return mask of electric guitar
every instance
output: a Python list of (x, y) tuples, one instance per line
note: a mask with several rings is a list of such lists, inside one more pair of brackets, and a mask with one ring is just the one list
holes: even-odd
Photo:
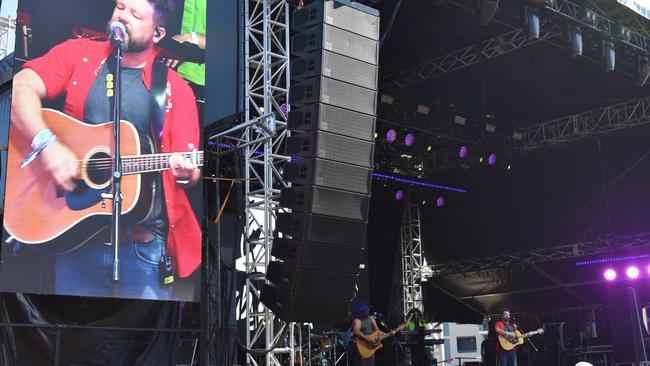
[[(43, 116), (49, 129), (79, 158), (79, 176), (75, 181), (76, 188), (69, 192), (60, 189), (45, 171), (39, 157), (23, 168), (18, 167), (31, 150), (31, 143), (15, 130), (10, 137), (8, 155), (4, 218), (4, 228), (11, 237), (25, 244), (46, 244), (47, 250), (59, 253), (75, 249), (111, 225), (112, 205), (112, 165), (113, 122), (94, 125), (88, 124), (51, 109), (43, 109)], [(169, 158), (173, 153), (148, 154), (153, 150), (149, 142), (141, 138), (133, 124), (124, 120), (120, 122), (122, 165), (122, 216), (125, 223), (141, 223), (152, 209), (157, 187), (150, 173), (169, 169)], [(203, 152), (194, 151), (178, 153), (192, 161), (195, 166), (203, 166)]]
[(379, 330), (378, 330), (366, 336), (374, 340), (372, 343), (362, 339), (357, 338), (355, 341), (358, 350), (360, 354), (363, 358), (371, 358), (377, 350), (383, 348), (381, 341), (387, 338), (393, 336), (397, 332), (405, 328), (407, 324), (401, 324), (398, 328), (394, 329), (392, 333), (387, 333), (381, 336)]
[(522, 334), (519, 330), (514, 330), (515, 336), (514, 338), (506, 337), (500, 335), (498, 336), (500, 344), (503, 349), (507, 351), (514, 349), (515, 347), (524, 343), (524, 339), (530, 337), (534, 335), (542, 334), (545, 332), (541, 327), (540, 329), (526, 333)]

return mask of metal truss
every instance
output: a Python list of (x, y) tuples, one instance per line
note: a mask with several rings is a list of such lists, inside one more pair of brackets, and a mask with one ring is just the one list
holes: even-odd
[[(382, 87), (387, 91), (394, 91), (417, 82), (426, 80), (476, 64), (483, 60), (490, 59), (544, 41), (561, 48), (566, 48), (552, 39), (562, 34), (562, 25), (541, 23), (542, 28), (538, 39), (531, 38), (526, 31), (505, 22), (499, 22), (514, 28), (511, 31), (452, 52), (448, 54), (439, 56), (410, 67), (387, 74), (382, 81)], [(599, 14), (594, 10), (586, 8), (567, 0), (546, 0), (542, 1), (529, 2), (529, 6), (536, 7), (552, 14), (559, 20), (567, 21), (584, 29), (597, 33), (599, 39), (616, 40), (643, 55), (650, 53), (650, 38), (630, 27), (623, 26)], [(472, 7), (454, 1), (447, 1), (454, 5), (472, 11)], [(519, 12), (519, 2), (513, 7), (514, 11)], [(583, 47), (588, 48), (586, 42)]]
[[(294, 327), (279, 320), (260, 300), (261, 288), (265, 280), (265, 274), (270, 261), (275, 219), (279, 207), (278, 200), (281, 188), (286, 185), (281, 176), (279, 166), (290, 159), (282, 154), (280, 148), (288, 133), (286, 125), (290, 79), (289, 46), (289, 4), (284, 0), (245, 0), (245, 94), (245, 121), (249, 124), (236, 142), (237, 148), (243, 148), (245, 169), (245, 209), (246, 221), (243, 245), (246, 275), (245, 286), (241, 294), (239, 309), (246, 321), (246, 346), (249, 350), (246, 363), (252, 365), (281, 365), (281, 354), (288, 355), (288, 363), (294, 365), (296, 354), (293, 333)], [(287, 344), (279, 347), (288, 326), (290, 335)], [(258, 118), (266, 119), (266, 123), (256, 123)]]
[(520, 147), (527, 152), (558, 144), (610, 133), (623, 129), (650, 123), (650, 97), (643, 97), (618, 104), (607, 106), (530, 126), (522, 130), (518, 130), (523, 136)]
[(539, 39), (530, 38), (526, 31), (519, 28), (452, 52), (421, 63), (411, 67), (387, 74), (382, 81), (382, 87), (387, 91), (396, 90), (420, 81), (427, 80), (448, 73), (453, 72), (478, 63), (485, 60), (497, 57), (560, 35), (558, 32), (552, 31), (541, 32)]
[(425, 266), (421, 240), (420, 219), (420, 209), (419, 205), (409, 201), (404, 203), (403, 214), (401, 229), (401, 247), (402, 269), (403, 307), (405, 314), (412, 308), (416, 308), (423, 311), (423, 296), (421, 284), (423, 280), (423, 270)]
[(620, 236), (608, 236), (592, 240), (566, 245), (498, 255), (489, 257), (477, 258), (435, 264), (431, 265), (432, 277), (436, 277), (509, 267), (517, 265), (541, 263), (595, 255), (603, 255), (622, 250), (650, 250), (650, 233), (641, 233), (636, 235)]
[(13, 52), (13, 44), (10, 43), (11, 35), (15, 34), (16, 24), (16, 20), (11, 18), (0, 17), (0, 60), (4, 58), (8, 55)]

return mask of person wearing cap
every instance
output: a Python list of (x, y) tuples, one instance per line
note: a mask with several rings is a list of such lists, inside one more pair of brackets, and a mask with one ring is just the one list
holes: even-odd
[[(383, 337), (387, 335), (378, 328), (375, 318), (370, 315), (370, 310), (368, 305), (362, 303), (356, 307), (352, 325), (353, 337), (358, 340), (360, 339), (372, 345), (377, 343), (377, 340), (369, 336), (378, 330), (380, 337)], [(349, 347), (350, 361), (350, 366), (375, 366), (374, 357), (369, 358), (363, 358), (354, 342), (352, 342)], [(394, 332), (390, 332), (390, 334), (394, 334)]]

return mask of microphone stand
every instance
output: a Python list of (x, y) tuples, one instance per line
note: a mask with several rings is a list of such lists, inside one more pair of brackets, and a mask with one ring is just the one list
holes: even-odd
[(120, 146), (121, 139), (120, 132), (121, 110), (121, 70), (122, 48), (123, 40), (117, 39), (115, 42), (115, 58), (116, 64), (114, 82), (114, 89), (113, 122), (114, 148), (113, 171), (112, 177), (113, 181), (113, 189), (112, 198), (113, 202), (112, 209), (112, 224), (111, 241), (114, 251), (112, 274), (112, 280), (117, 283), (120, 279), (119, 266), (119, 247), (120, 227), (122, 203), (121, 185), (122, 177), (122, 166)]
[(531, 347), (528, 348), (528, 362), (529, 366), (533, 364), (531, 361), (531, 355), (530, 348), (532, 347), (536, 353), (539, 353), (539, 350), (531, 340), (527, 336), (526, 340), (529, 344)]

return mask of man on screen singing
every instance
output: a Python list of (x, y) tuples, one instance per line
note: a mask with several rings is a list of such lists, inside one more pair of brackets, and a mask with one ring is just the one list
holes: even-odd
[[(106, 241), (95, 238), (71, 251), (57, 256), (55, 267), (55, 294), (111, 296), (156, 299), (172, 299), (172, 287), (161, 285), (159, 262), (168, 256), (173, 263), (176, 276), (182, 278), (197, 275), (201, 259), (201, 231), (184, 190), (200, 181), (201, 173), (193, 161), (179, 154), (171, 154), (169, 170), (156, 174), (150, 183), (155, 187), (152, 208), (147, 218), (139, 224), (124, 223), (120, 247), (120, 281), (118, 287), (111, 281), (113, 249)], [(77, 156), (49, 130), (41, 112), (42, 100), (52, 100), (65, 94), (65, 113), (86, 123), (97, 124), (112, 120), (111, 96), (113, 47), (111, 42), (102, 42), (85, 39), (75, 39), (60, 43), (43, 56), (29, 61), (13, 79), (12, 122), (13, 133), (19, 133), (29, 140), (36, 156), (31, 164), (37, 161), (61, 190), (73, 191), (80, 173), (77, 161), (83, 157)], [(121, 62), (122, 70), (121, 118), (134, 124), (140, 136), (147, 136), (161, 152), (187, 152), (199, 146), (200, 130), (193, 91), (175, 71), (162, 68), (166, 82), (161, 93), (165, 98), (160, 115), (152, 107), (152, 80), (161, 68), (155, 65), (157, 56), (156, 44), (166, 35), (165, 21), (174, 10), (170, 0), (117, 0), (109, 24), (120, 22), (125, 30), (124, 41), (126, 45)]]

